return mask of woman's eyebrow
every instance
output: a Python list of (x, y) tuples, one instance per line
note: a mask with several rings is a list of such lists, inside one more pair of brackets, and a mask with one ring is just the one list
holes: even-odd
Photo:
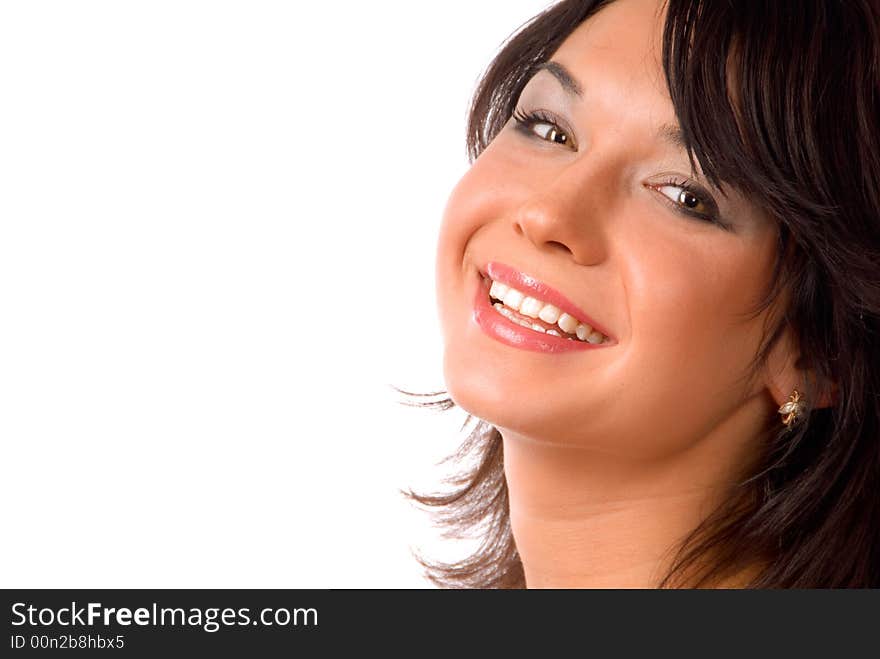
[(658, 131), (658, 136), (664, 141), (682, 150), (686, 150), (687, 146), (683, 132), (679, 126), (671, 124), (662, 124)]
[(580, 98), (583, 98), (583, 91), (581, 86), (566, 67), (559, 63), (554, 61), (549, 61), (539, 64), (535, 69), (535, 73), (545, 70), (552, 74), (559, 82), (565, 91)]

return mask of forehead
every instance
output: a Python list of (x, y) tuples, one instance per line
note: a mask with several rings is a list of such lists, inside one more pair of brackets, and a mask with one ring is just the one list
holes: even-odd
[(617, 0), (605, 6), (575, 29), (565, 40), (553, 55), (552, 60), (561, 63), (583, 87), (585, 104), (596, 109), (605, 109), (616, 114), (635, 114), (656, 124), (674, 119), (674, 112), (667, 88), (662, 65), (662, 34), (664, 17), (663, 3), (656, 0)]
[(656, 0), (613, 0), (600, 9), (575, 29), (559, 49), (558, 53), (580, 50), (586, 48), (615, 53), (619, 55), (628, 55), (627, 60), (631, 65), (648, 56), (651, 65), (660, 65), (663, 23), (665, 18), (665, 2)]

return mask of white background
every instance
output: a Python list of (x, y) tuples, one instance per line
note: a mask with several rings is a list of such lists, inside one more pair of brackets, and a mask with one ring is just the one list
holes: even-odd
[(401, 486), (434, 486), (442, 472), (431, 465), (458, 445), (462, 411), (439, 413), (402, 407), (390, 384), (422, 391), (442, 388), (442, 355), (434, 295), (435, 238), (448, 194), (468, 166), (464, 142), (466, 109), (478, 77), (509, 33), (549, 4), (546, 0), (330, 2), (58, 1), (0, 2), (0, 447), (0, 587), (426, 587), (410, 547), (436, 548), (436, 535), (425, 516), (398, 495)]

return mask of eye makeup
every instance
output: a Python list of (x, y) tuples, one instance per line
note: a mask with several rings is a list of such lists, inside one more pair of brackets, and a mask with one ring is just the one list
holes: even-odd
[[(563, 126), (565, 122), (549, 111), (541, 109), (528, 112), (518, 109), (513, 114), (517, 130), (528, 137), (534, 137), (561, 145), (577, 151), (577, 147), (573, 137), (573, 131)], [(535, 129), (541, 126), (547, 127), (542, 131)]]
[[(732, 231), (732, 225), (722, 218), (719, 208), (712, 194), (704, 187), (690, 178), (676, 174), (661, 175), (660, 179), (644, 183), (645, 187), (657, 192), (659, 197), (675, 211), (688, 218), (695, 219), (714, 224), (725, 230)], [(515, 128), (519, 133), (530, 139), (534, 139), (563, 147), (577, 152), (577, 146), (573, 138), (573, 133), (561, 118), (548, 110), (542, 109), (526, 111), (518, 107), (512, 114)]]

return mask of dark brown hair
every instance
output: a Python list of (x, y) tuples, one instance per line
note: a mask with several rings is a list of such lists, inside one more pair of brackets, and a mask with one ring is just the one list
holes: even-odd
[[(792, 328), (801, 357), (798, 366), (815, 371), (819, 387), (805, 392), (808, 403), (835, 384), (832, 406), (807, 410), (804, 421), (787, 434), (777, 422), (762, 439), (763, 453), (732, 496), (687, 537), (661, 587), (711, 585), (749, 565), (763, 566), (748, 585), (755, 588), (880, 587), (880, 336), (880, 8), (875, 0), (803, 0), (795, 5), (773, 1), (715, 2), (704, 0), (669, 0), (663, 34), (663, 63), (670, 94), (691, 158), (715, 186), (739, 189), (768, 211), (779, 227), (775, 275), (758, 311), (784, 297), (785, 304), (773, 327), (769, 327), (752, 367), (759, 368), (786, 326)], [(453, 459), (462, 469), (447, 481), (449, 492), (406, 495), (429, 508), (449, 535), (477, 535), (483, 540), (475, 553), (456, 563), (438, 563), (419, 557), (433, 582), (446, 587), (524, 587), (524, 573), (511, 532), (500, 432), (487, 423), (468, 417), (475, 424)], [(609, 1), (563, 0), (534, 18), (505, 43), (479, 82), (472, 102), (467, 133), (468, 155), (474, 161), (509, 119), (528, 79), (578, 25)], [(416, 404), (447, 408), (455, 404), (441, 392), (424, 401)]]

